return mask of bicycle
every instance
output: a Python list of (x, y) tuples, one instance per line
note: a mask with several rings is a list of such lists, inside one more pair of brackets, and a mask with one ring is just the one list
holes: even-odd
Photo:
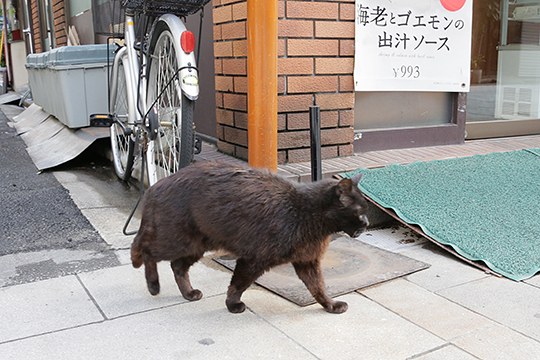
[[(188, 30), (180, 17), (184, 18), (201, 10), (209, 0), (120, 0), (124, 15), (123, 45), (119, 43), (113, 61), (109, 86), (109, 114), (105, 116), (95, 116), (92, 120), (94, 126), (110, 126), (111, 146), (115, 173), (122, 180), (128, 180), (131, 176), (136, 163), (140, 160), (141, 169), (140, 173), (141, 181), (148, 180), (149, 186), (193, 162), (195, 143), (193, 116), (194, 102), (198, 97), (199, 93), (198, 71), (195, 58), (195, 38), (192, 32)], [(143, 178), (147, 169), (147, 180)]]

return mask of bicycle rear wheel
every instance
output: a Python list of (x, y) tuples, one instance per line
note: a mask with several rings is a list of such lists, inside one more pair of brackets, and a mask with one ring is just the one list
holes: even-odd
[(147, 153), (149, 178), (151, 186), (153, 174), (155, 174), (155, 181), (172, 174), (192, 162), (194, 150), (193, 109), (194, 103), (183, 94), (177, 74), (179, 67), (176, 56), (177, 51), (183, 51), (179, 48), (180, 44), (179, 39), (175, 40), (165, 22), (156, 26), (150, 48), (150, 57), (148, 67), (148, 88), (147, 103), (149, 107), (153, 106), (150, 110), (150, 122), (154, 121), (154, 125), (151, 124), (151, 129), (155, 131), (155, 138), (149, 148), (150, 154)]
[(123, 58), (118, 59), (117, 67), (112, 75), (117, 77), (111, 82), (117, 86), (111, 90), (110, 107), (114, 122), (110, 129), (111, 146), (113, 158), (114, 169), (117, 176), (122, 180), (128, 180), (131, 176), (134, 162), (135, 142), (132, 134), (125, 134), (124, 129), (129, 129), (129, 103), (128, 98), (131, 94), (126, 75), (127, 67), (124, 67)]

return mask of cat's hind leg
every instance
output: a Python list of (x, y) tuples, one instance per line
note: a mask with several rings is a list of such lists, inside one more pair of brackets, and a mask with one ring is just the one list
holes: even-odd
[(145, 276), (147, 284), (148, 289), (151, 295), (155, 295), (159, 294), (160, 290), (159, 276), (157, 269), (157, 262), (149, 255), (143, 252), (143, 257), (145, 272)]
[(143, 265), (143, 261), (142, 250), (139, 244), (139, 243), (137, 236), (131, 246), (131, 250), (130, 252), (132, 264), (134, 268), (138, 268)]
[(203, 295), (201, 291), (192, 287), (189, 276), (189, 269), (193, 264), (199, 260), (201, 256), (185, 256), (187, 257), (182, 257), (171, 262), (171, 268), (174, 274), (176, 282), (181, 293), (184, 298), (190, 301), (195, 301), (201, 299)]

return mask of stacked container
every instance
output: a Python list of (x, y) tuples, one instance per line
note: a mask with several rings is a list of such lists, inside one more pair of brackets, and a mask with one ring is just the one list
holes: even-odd
[(29, 75), (29, 82), (34, 102), (42, 107), (44, 111), (48, 112), (70, 128), (77, 128), (89, 126), (90, 114), (108, 113), (108, 92), (107, 85), (108, 61), (112, 62), (114, 55), (113, 51), (115, 47), (104, 45), (88, 45), (59, 47), (44, 53), (27, 55), (26, 67)]

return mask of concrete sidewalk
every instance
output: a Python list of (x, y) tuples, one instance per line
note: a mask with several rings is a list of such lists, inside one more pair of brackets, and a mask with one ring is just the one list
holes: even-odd
[[(422, 239), (415, 238), (402, 228), (371, 231), (361, 236), (360, 240), (432, 264), (431, 268), (408, 276), (340, 297), (349, 303), (349, 311), (341, 315), (326, 314), (318, 305), (301, 308), (257, 286), (253, 287), (243, 296), (249, 310), (239, 316), (228, 313), (224, 304), (230, 273), (208, 261), (198, 264), (192, 271), (193, 282), (206, 294), (202, 300), (190, 304), (181, 298), (167, 263), (161, 263), (162, 293), (154, 298), (146, 290), (143, 271), (133, 269), (129, 263), (127, 249), (132, 239), (120, 234), (128, 210), (125, 197), (111, 196), (99, 180), (87, 178), (73, 170), (54, 173), (70, 193), (77, 205), (116, 252), (123, 265), (91, 272), (2, 288), (0, 292), (0, 353), (4, 359), (127, 359), (135, 357), (145, 359), (256, 359), (260, 358), (333, 359), (532, 359), (540, 356), (540, 276), (520, 283), (488, 275), (441, 252), (434, 246)], [(135, 201), (137, 194), (130, 190), (123, 195)]]
[(431, 264), (429, 269), (340, 297), (349, 303), (349, 311), (340, 315), (328, 314), (318, 305), (301, 308), (258, 286), (251, 287), (242, 297), (248, 308), (244, 314), (230, 314), (225, 307), (225, 295), (231, 273), (207, 258), (191, 270), (193, 284), (204, 292), (203, 300), (191, 303), (181, 297), (167, 263), (160, 263), (162, 294), (152, 298), (147, 291), (142, 269), (133, 269), (130, 264), (128, 250), (132, 237), (122, 235), (121, 230), (128, 214), (138, 195), (137, 189), (108, 186), (107, 180), (76, 170), (54, 171), (55, 176), (70, 193), (75, 203), (117, 255), (121, 265), (90, 272), (0, 288), (0, 359), (348, 359), (540, 359), (540, 275), (524, 282), (515, 282), (489, 275), (442, 252), (434, 245), (402, 228), (372, 230), (360, 236), (359, 240)]

